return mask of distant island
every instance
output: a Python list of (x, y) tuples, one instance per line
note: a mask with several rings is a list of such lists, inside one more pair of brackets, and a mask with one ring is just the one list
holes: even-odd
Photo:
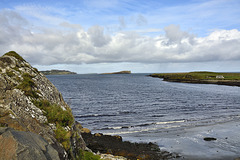
[(61, 75), (74, 74), (78, 74), (75, 72), (73, 72), (65, 70), (49, 70), (45, 71), (39, 71), (45, 75)]
[(107, 73), (101, 73), (104, 74), (131, 74), (131, 71), (119, 71), (121, 72), (117, 72)]
[(154, 77), (161, 78), (165, 81), (174, 82), (191, 83), (206, 84), (212, 84), (225, 85), (236, 86), (240, 86), (240, 73), (228, 73), (216, 72), (212, 72), (200, 71), (202, 72), (197, 72), (179, 73), (158, 73), (152, 74), (149, 76)]

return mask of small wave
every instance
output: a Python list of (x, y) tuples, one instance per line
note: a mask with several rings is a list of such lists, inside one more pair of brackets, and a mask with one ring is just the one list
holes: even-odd
[(146, 128), (139, 130), (125, 131), (116, 132), (112, 132), (104, 133), (106, 135), (119, 135), (128, 134), (137, 133), (146, 132), (153, 131), (161, 129), (167, 129), (181, 127), (177, 125), (176, 126), (172, 126), (160, 127)]
[(134, 127), (143, 127), (148, 126), (153, 124), (155, 123), (144, 123), (146, 124), (141, 124), (133, 126)]
[(82, 118), (95, 117), (100, 116), (97, 114), (93, 114), (89, 115), (78, 115), (74, 117), (76, 118)]
[(134, 111), (129, 111), (125, 110), (127, 111), (120, 111), (117, 113), (121, 115), (130, 114), (136, 114), (136, 112)]
[(109, 127), (98, 129), (99, 130), (117, 130), (124, 129), (135, 128), (140, 127), (142, 128), (153, 125), (160, 125), (169, 124), (178, 123), (182, 123), (186, 121), (184, 120), (180, 120), (178, 121), (174, 121), (158, 122), (148, 123), (140, 124), (132, 126), (123, 126)]
[(133, 127), (143, 127), (153, 125), (160, 125), (167, 124), (178, 123), (182, 123), (186, 121), (184, 120), (180, 120), (176, 121), (172, 121), (158, 122), (148, 123), (136, 125), (134, 126), (130, 126)]
[(119, 126), (121, 127), (118, 126), (116, 127), (109, 127), (98, 129), (99, 130), (114, 130), (125, 129), (133, 127), (131, 126)]
[(157, 125), (165, 124), (178, 123), (182, 123), (186, 121), (184, 120), (181, 120), (177, 121), (173, 121), (159, 122), (154, 123)]
[(164, 117), (166, 115), (152, 115), (152, 117)]
[(122, 132), (118, 132), (106, 133), (103, 134), (107, 135), (119, 135), (126, 134), (137, 133), (141, 131), (124, 131)]
[(158, 122), (149, 123), (141, 124), (133, 126), (131, 127), (143, 127), (153, 125), (160, 125), (167, 124), (178, 123), (182, 123), (186, 121), (184, 120), (179, 120), (177, 121), (172, 121)]
[(111, 127), (114, 129), (121, 129), (123, 127)]
[(114, 114), (102, 114), (104, 115), (98, 114), (91, 114), (87, 115), (78, 115), (74, 117), (77, 118), (84, 118), (97, 117), (104, 117), (117, 116)]

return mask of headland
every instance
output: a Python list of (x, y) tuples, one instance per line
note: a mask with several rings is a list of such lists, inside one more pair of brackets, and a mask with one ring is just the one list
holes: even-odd
[(214, 84), (223, 85), (236, 86), (240, 86), (240, 73), (233, 73), (215, 72), (210, 72), (200, 71), (202, 72), (197, 72), (179, 73), (159, 73), (151, 74), (150, 76), (152, 77), (161, 78), (165, 81), (172, 82), (191, 83), (204, 84)]
[(131, 71), (121, 71), (117, 72), (107, 73), (101, 73), (104, 74), (131, 74)]
[(39, 71), (45, 75), (61, 75), (74, 74), (78, 74), (76, 72), (72, 72), (67, 70), (49, 70), (45, 71)]

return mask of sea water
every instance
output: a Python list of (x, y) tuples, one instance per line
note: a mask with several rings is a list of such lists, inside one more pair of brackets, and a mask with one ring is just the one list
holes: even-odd
[[(177, 152), (186, 157), (204, 159), (235, 157), (240, 157), (240, 132), (240, 87), (206, 84), (194, 84), (166, 82), (158, 78), (153, 78), (146, 75), (148, 74), (110, 74), (106, 75), (98, 74), (85, 74), (81, 75), (52, 75), (47, 77), (58, 89), (62, 94), (65, 100), (71, 107), (76, 120), (80, 122), (85, 127), (90, 129), (93, 133), (100, 132), (104, 134), (123, 136), (123, 140), (127, 140), (139, 142), (155, 142), (163, 149), (173, 152)], [(203, 140), (204, 136), (213, 136), (218, 139), (213, 142), (206, 142)]]

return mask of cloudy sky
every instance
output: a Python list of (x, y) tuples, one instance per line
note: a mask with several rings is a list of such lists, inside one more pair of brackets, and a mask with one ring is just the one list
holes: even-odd
[(110, 72), (124, 70), (130, 70), (135, 73), (172, 72), (181, 72), (202, 70), (217, 71), (240, 72), (240, 0), (122, 0), (30, 0), (0, 0), (0, 56), (11, 50), (16, 51), (35, 67), (40, 70), (55, 69), (66, 69), (80, 73), (95, 73)]

